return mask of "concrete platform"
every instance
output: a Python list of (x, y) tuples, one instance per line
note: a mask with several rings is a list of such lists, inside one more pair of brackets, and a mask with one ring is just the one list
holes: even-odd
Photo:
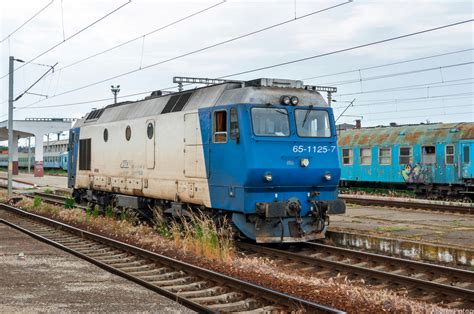
[(382, 207), (372, 207), (353, 205), (348, 205), (346, 214), (331, 216), (331, 223), (328, 230), (341, 231), (347, 231), (356, 233), (367, 234), (390, 238), (395, 238), (426, 242), (470, 249), (474, 249), (474, 215), (467, 215), (451, 213), (432, 212), (419, 210), (407, 209), (390, 209)]
[[(0, 313), (73, 312), (91, 312), (100, 313), (123, 312), (156, 312), (163, 313), (190, 312), (190, 310), (168, 299), (115, 275), (109, 273), (76, 257), (41, 242), (3, 224), (0, 225)], [(20, 252), (25, 254), (24, 260), (17, 257)]]
[[(67, 177), (59, 176), (50, 176), (46, 175), (42, 177), (35, 177), (33, 173), (29, 174), (25, 173), (21, 173), (13, 176), (13, 180), (21, 183), (25, 183), (35, 185), (39, 187), (47, 187), (65, 189), (67, 188)], [(0, 178), (7, 178), (7, 172), (0, 172)]]

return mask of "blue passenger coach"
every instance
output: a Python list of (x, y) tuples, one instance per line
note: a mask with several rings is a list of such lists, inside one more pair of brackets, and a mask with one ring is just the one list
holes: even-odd
[(383, 127), (373, 127), (357, 129), (344, 130), (340, 132), (338, 143), (340, 147), (341, 177), (341, 186), (361, 186), (365, 184), (380, 185), (402, 185), (414, 190), (419, 194), (450, 195), (472, 197), (474, 192), (474, 173), (473, 169), (474, 151), (474, 123), (455, 123), (445, 124), (441, 123)]

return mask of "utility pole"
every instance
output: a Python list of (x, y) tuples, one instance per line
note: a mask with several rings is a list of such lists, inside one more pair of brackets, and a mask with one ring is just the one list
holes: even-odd
[(14, 61), (14, 57), (10, 55), (9, 60), (9, 98), (8, 105), (9, 103), (8, 112), (8, 199), (12, 198), (12, 184), (13, 162), (13, 81)]
[(117, 102), (117, 95), (120, 91), (120, 85), (116, 85), (118, 86), (111, 85), (111, 90), (114, 95), (114, 104), (118, 103)]

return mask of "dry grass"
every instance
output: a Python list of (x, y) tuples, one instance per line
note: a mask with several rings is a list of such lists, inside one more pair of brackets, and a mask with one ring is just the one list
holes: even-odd
[(229, 221), (224, 218), (218, 223), (210, 217), (200, 212), (192, 213), (184, 219), (176, 220), (177, 219), (168, 220), (160, 214), (159, 210), (154, 209), (155, 223), (155, 228), (162, 236), (172, 239), (175, 246), (191, 252), (199, 256), (203, 256), (207, 258), (223, 260), (229, 261), (233, 259), (235, 255), (235, 246), (234, 246), (232, 229)]
[(168, 221), (155, 210), (155, 223), (153, 228), (139, 221), (135, 212), (128, 210), (122, 211), (116, 215), (117, 211), (111, 208), (105, 210), (104, 216), (100, 215), (98, 207), (88, 208), (84, 211), (80, 209), (66, 209), (43, 202), (36, 198), (32, 199), (24, 198), (16, 206), (32, 212), (49, 216), (73, 224), (81, 224), (118, 238), (140, 243), (156, 248), (161, 246), (191, 253), (207, 259), (229, 261), (234, 258), (235, 251), (231, 226), (229, 221), (224, 220), (218, 228), (214, 221), (202, 213), (197, 213), (181, 221), (174, 220)]
[[(78, 226), (170, 257), (189, 262), (241, 279), (258, 283), (274, 289), (343, 309), (351, 313), (373, 313), (377, 312), (404, 313), (466, 313), (461, 310), (450, 310), (435, 305), (417, 301), (407, 296), (402, 292), (397, 293), (384, 289), (378, 289), (368, 286), (362, 281), (351, 281), (341, 275), (333, 278), (319, 278), (314, 275), (301, 273), (294, 269), (279, 266), (269, 259), (244, 257), (236, 255), (232, 241), (230, 227), (221, 229), (216, 227), (211, 218), (200, 214), (190, 218), (181, 224), (172, 220), (169, 225), (163, 217), (157, 216), (154, 226), (140, 224), (134, 212), (123, 212), (115, 218), (94, 215), (92, 208), (87, 212), (77, 209), (67, 209), (43, 203), (35, 207), (32, 199), (24, 199), (16, 205), (29, 211), (48, 216), (69, 224)], [(0, 191), (0, 201), (6, 199)]]

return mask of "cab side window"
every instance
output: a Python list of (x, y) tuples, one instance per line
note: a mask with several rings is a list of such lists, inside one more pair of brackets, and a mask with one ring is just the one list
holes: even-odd
[(227, 111), (223, 110), (219, 111), (215, 111), (214, 113), (213, 126), (213, 142), (216, 143), (226, 143), (227, 141)]

